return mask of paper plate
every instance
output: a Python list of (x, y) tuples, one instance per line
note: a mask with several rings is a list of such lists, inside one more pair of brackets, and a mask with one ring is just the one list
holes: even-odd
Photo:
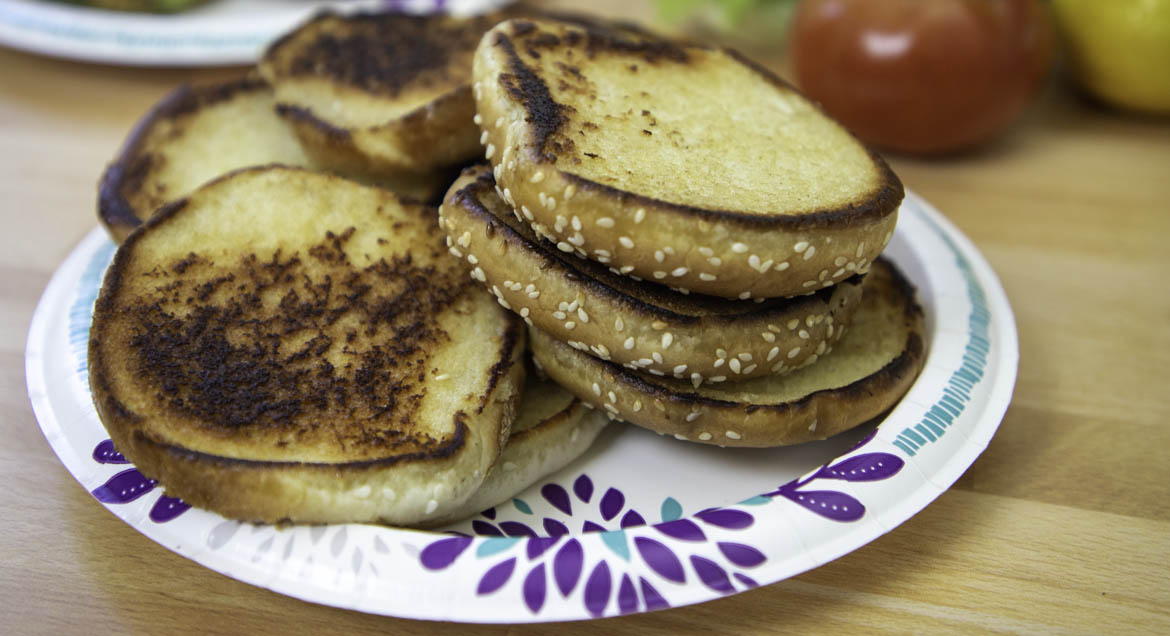
[(1008, 406), (1016, 377), (1018, 347), (1013, 315), (997, 277), (971, 243), (927, 203), (911, 193), (903, 204), (896, 233), (886, 252), (916, 285), (925, 312), (929, 352), (924, 372), (901, 403), (878, 425), (813, 444), (780, 449), (722, 449), (678, 441), (630, 426), (612, 425), (586, 456), (506, 503), (441, 531), (429, 532), (360, 524), (278, 527), (234, 522), (168, 497), (115, 452), (95, 412), (88, 389), (86, 349), (93, 304), (104, 271), (115, 249), (99, 228), (86, 237), (54, 275), (35, 313), (25, 356), (29, 395), (44, 434), (64, 465), (95, 498), (134, 529), (179, 554), (228, 576), (308, 601), (385, 615), (466, 622), (524, 622), (584, 619), (655, 610), (701, 602), (785, 579), (857, 549), (906, 520), (947, 489), (986, 447)]
[(0, 44), (35, 53), (77, 60), (135, 66), (204, 66), (253, 64), (270, 42), (325, 7), (340, 11), (387, 9), (417, 13), (433, 11), (439, 8), (458, 13), (480, 12), (491, 6), (500, 4), (502, 0), (340, 0), (218, 0), (182, 13), (164, 15), (113, 11), (40, 0), (5, 0), (0, 5)]

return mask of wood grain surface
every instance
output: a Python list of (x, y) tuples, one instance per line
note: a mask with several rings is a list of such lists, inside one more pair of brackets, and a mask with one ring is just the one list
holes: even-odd
[[(936, 205), (975, 242), (1001, 277), (1017, 317), (1021, 357), (1015, 397), (991, 445), (952, 489), (901, 527), (848, 555), (793, 579), (702, 605), (599, 622), (525, 626), (465, 626), (384, 618), (310, 604), (229, 579), (156, 545), (104, 510), (59, 463), (34, 420), (25, 387), (24, 350), (30, 317), (50, 274), (95, 223), (95, 183), (136, 118), (175, 84), (233, 76), (241, 69), (130, 69), (62, 61), (0, 49), (0, 420), (4, 428), (0, 449), (0, 633), (188, 634), (235, 633), (567, 634), (1012, 632), (1017, 633), (1170, 633), (1170, 283), (1170, 122), (1121, 115), (1082, 100), (1056, 80), (1008, 136), (972, 155), (930, 161), (890, 157), (906, 185)], [(604, 2), (608, 12), (635, 17), (649, 13), (645, 3)]]

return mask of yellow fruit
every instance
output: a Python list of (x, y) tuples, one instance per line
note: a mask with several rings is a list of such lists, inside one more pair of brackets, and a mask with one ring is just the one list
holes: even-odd
[(1052, 0), (1055, 22), (1064, 39), (1071, 70), (1084, 88), (1104, 101), (1121, 107), (1157, 114), (1170, 114), (1170, 0)]

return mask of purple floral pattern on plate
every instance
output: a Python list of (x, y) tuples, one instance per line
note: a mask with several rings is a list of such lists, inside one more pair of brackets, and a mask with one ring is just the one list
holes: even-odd
[[(672, 497), (661, 503), (661, 523), (647, 524), (645, 514), (627, 506), (627, 498), (621, 490), (610, 487), (599, 493), (589, 475), (581, 474), (568, 489), (553, 482), (540, 488), (541, 497), (563, 518), (546, 516), (531, 525), (515, 521), (496, 521), (497, 510), (487, 510), (470, 525), (479, 538), (458, 534), (432, 541), (418, 555), (424, 569), (445, 570), (475, 545), (474, 556), (485, 561), (485, 568), (476, 585), (476, 595), (497, 594), (514, 577), (521, 582), (517, 589), (526, 608), (539, 615), (551, 593), (567, 598), (580, 589), (580, 601), (590, 617), (659, 609), (671, 606), (658, 588), (696, 581), (723, 595), (756, 586), (755, 580), (738, 569), (752, 569), (767, 561), (762, 550), (722, 535), (748, 529), (756, 521), (751, 513), (733, 508), (712, 508), (683, 519), (681, 506)], [(597, 536), (608, 551), (599, 551), (603, 558), (588, 563), (583, 542)], [(691, 550), (713, 542), (717, 547), (718, 560)], [(532, 514), (532, 506), (518, 498), (512, 502), (523, 514)], [(572, 536), (568, 522), (580, 523), (580, 533)], [(540, 535), (534, 527), (538, 524), (546, 532)]]
[[(542, 611), (551, 592), (568, 599), (581, 584), (580, 601), (589, 615), (595, 617), (671, 607), (661, 590), (695, 581), (722, 595), (759, 585), (746, 571), (766, 563), (766, 552), (733, 534), (753, 527), (755, 516), (740, 507), (708, 508), (685, 517), (678, 501), (670, 497), (661, 504), (661, 522), (648, 524), (643, 513), (627, 505), (627, 498), (621, 490), (611, 487), (599, 492), (590, 476), (581, 473), (569, 488), (557, 483), (543, 484), (538, 493), (554, 510), (539, 518), (530, 504), (518, 498), (511, 501), (519, 512), (537, 517), (532, 523), (498, 519), (498, 510), (488, 509), (470, 523), (476, 537), (458, 534), (432, 541), (418, 555), (423, 568), (434, 571), (449, 568), (469, 549), (485, 564), (475, 590), (478, 597), (498, 593), (515, 577), (522, 580), (517, 590), (525, 606), (536, 616)], [(867, 508), (854, 496), (834, 490), (808, 488), (815, 481), (872, 482), (891, 478), (901, 470), (905, 461), (890, 453), (870, 451), (825, 464), (812, 473), (740, 503), (745, 507), (767, 503), (780, 496), (827, 520), (845, 523), (861, 520)], [(596, 536), (609, 552), (590, 564), (582, 542)], [(855, 452), (875, 437), (876, 429), (853, 446)], [(715, 553), (697, 549), (714, 543)], [(569, 527), (579, 524), (580, 532), (575, 536)]]
[[(152, 491), (157, 485), (157, 481), (146, 477), (135, 468), (129, 468), (115, 474), (102, 484), (93, 490), (91, 494), (100, 501), (107, 504), (128, 504)], [(148, 516), (153, 522), (162, 523), (173, 520), (188, 510), (190, 505), (177, 498), (167, 496), (164, 494), (153, 504)], [(112, 441), (108, 439), (96, 445), (92, 453), (93, 460), (101, 464), (130, 464), (123, 455), (115, 449)]]

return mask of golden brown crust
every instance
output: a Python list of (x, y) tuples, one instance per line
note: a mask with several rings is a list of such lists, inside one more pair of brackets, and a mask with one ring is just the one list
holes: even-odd
[[(523, 374), (523, 327), (466, 278), (466, 269), (445, 256), (433, 209), (399, 202), (392, 194), (321, 174), (273, 167), (242, 170), (219, 179), (163, 209), (130, 235), (114, 258), (96, 305), (90, 344), (90, 382), (98, 412), (120, 451), (174, 495), (234, 518), (269, 521), (379, 521), (415, 524), (456, 506), (477, 488), (507, 439)], [(479, 335), (468, 341), (450, 335), (464, 329)]]
[(99, 181), (97, 210), (99, 219), (118, 243), (163, 204), (186, 193), (174, 191), (172, 184), (159, 183), (158, 170), (168, 159), (158, 146), (166, 143), (166, 139), (181, 135), (185, 120), (208, 108), (231, 99), (247, 98), (251, 95), (269, 95), (270, 91), (261, 78), (251, 75), (219, 83), (199, 86), (181, 85), (160, 100), (135, 124), (113, 162), (108, 165)]
[(479, 152), (478, 131), (473, 123), (474, 105), (470, 95), (470, 57), (481, 35), (500, 18), (499, 14), (461, 18), (442, 15), (419, 16), (387, 12), (340, 15), (324, 12), (271, 45), (260, 64), (260, 72), (278, 92), (278, 113), (287, 120), (315, 160), (336, 171), (376, 176), (386, 173), (423, 173), (467, 161)]
[[(747, 68), (774, 92), (812, 109), (795, 90), (769, 72), (731, 52), (699, 46), (596, 33), (561, 24), (513, 20), (494, 28), (483, 40), (475, 58), (474, 87), (487, 156), (510, 204), (531, 209), (534, 229), (558, 242), (574, 239), (579, 254), (591, 258), (598, 250), (611, 254), (611, 262), (631, 275), (649, 279), (657, 272), (682, 272), (670, 278), (671, 284), (692, 291), (731, 298), (794, 296), (834, 284), (869, 265), (892, 235), (903, 190), (900, 181), (877, 155), (865, 149), (874, 176), (872, 185), (841, 206), (817, 205), (784, 212), (736, 208), (742, 203), (730, 196), (723, 208), (668, 201), (583, 177), (576, 168), (596, 156), (581, 150), (579, 140), (605, 124), (576, 120), (574, 103), (559, 103), (553, 94), (558, 91), (582, 100), (594, 99), (587, 69), (596, 51), (629, 56), (631, 69), (658, 64), (688, 73), (698, 57)], [(681, 166), (645, 165), (631, 156), (611, 169), (648, 172), (658, 169), (680, 170)], [(575, 66), (560, 62), (561, 77), (545, 77), (538, 65), (557, 58), (582, 60)], [(571, 231), (555, 220), (579, 217), (582, 228)], [(626, 92), (637, 90), (638, 73), (632, 72)], [(655, 258), (658, 251), (667, 252), (664, 260)], [(861, 144), (843, 132), (858, 149)], [(554, 79), (562, 88), (552, 90)]]
[(534, 357), (549, 376), (583, 400), (605, 409), (614, 417), (680, 439), (724, 446), (772, 446), (793, 444), (826, 438), (870, 420), (892, 407), (910, 387), (926, 359), (921, 310), (913, 299), (913, 289), (893, 267), (880, 260), (867, 280), (862, 306), (855, 317), (855, 325), (830, 354), (797, 374), (777, 378), (694, 389), (677, 381), (640, 375), (576, 351), (544, 333), (529, 329)]
[(467, 170), (453, 186), (439, 211), (452, 255), (470, 260), (474, 273), (500, 300), (530, 323), (576, 348), (635, 370), (689, 380), (693, 384), (741, 379), (788, 372), (816, 359), (844, 328), (862, 296), (859, 276), (808, 296), (762, 302), (731, 300), (674, 292), (665, 287), (620, 276), (603, 265), (568, 255), (566, 242), (558, 248), (540, 238), (499, 197), (489, 170), (483, 166)]

